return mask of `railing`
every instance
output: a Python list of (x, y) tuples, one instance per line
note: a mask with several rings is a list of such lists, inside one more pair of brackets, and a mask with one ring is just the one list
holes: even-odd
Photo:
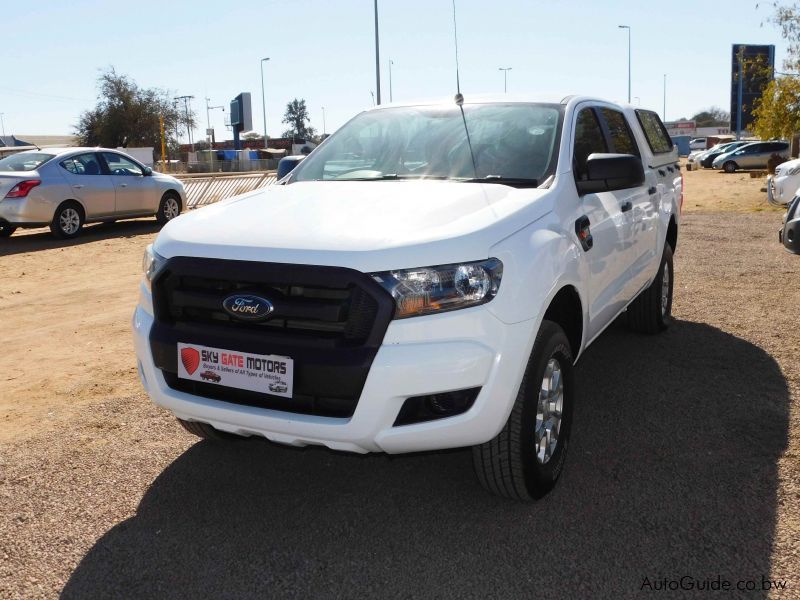
[(184, 184), (187, 196), (187, 208), (196, 208), (271, 185), (277, 180), (274, 172), (258, 172), (254, 173), (234, 173), (175, 174)]

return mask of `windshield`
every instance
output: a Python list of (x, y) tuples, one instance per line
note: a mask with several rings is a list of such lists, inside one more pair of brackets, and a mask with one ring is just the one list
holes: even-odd
[(340, 180), (420, 179), (425, 178), (468, 180), (485, 179), (538, 185), (555, 172), (562, 112), (561, 105), (537, 104), (486, 104), (464, 105), (464, 113), (472, 147), (471, 156), (460, 108), (454, 106), (427, 106), (390, 108), (362, 113), (346, 124), (295, 169), (290, 181)]
[(31, 171), (37, 169), (40, 165), (54, 157), (54, 155), (45, 153), (24, 152), (9, 156), (0, 160), (0, 172), (17, 171)]

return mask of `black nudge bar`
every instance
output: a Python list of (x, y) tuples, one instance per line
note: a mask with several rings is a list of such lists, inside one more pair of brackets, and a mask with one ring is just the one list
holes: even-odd
[[(368, 275), (348, 268), (184, 257), (177, 257), (168, 260), (152, 284), (155, 321), (149, 337), (155, 363), (171, 388), (207, 398), (297, 413), (346, 418), (352, 416), (368, 373), (395, 309), (394, 299)], [(294, 389), (292, 399), (177, 378), (177, 346), (179, 342), (253, 353), (287, 356), (294, 360)], [(267, 320), (257, 322), (236, 320), (223, 309), (223, 300), (234, 293), (253, 294), (269, 299), (275, 308)]]

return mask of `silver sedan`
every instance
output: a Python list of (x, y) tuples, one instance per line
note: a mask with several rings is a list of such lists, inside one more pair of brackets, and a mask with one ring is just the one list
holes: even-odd
[(155, 172), (124, 153), (115, 150), (100, 148), (65, 148), (26, 151), (3, 158), (0, 162), (0, 237), (8, 237), (19, 227), (38, 227), (48, 225), (54, 235), (60, 238), (71, 238), (78, 235), (84, 223), (155, 215), (162, 224), (179, 215), (186, 202), (185, 190), (181, 182), (173, 177)]

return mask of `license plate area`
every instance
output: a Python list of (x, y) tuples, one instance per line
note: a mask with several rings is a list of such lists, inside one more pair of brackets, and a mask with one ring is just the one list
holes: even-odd
[(288, 398), (293, 396), (293, 377), (294, 367), (292, 359), (285, 356), (257, 354), (179, 342), (177, 346), (178, 378)]

